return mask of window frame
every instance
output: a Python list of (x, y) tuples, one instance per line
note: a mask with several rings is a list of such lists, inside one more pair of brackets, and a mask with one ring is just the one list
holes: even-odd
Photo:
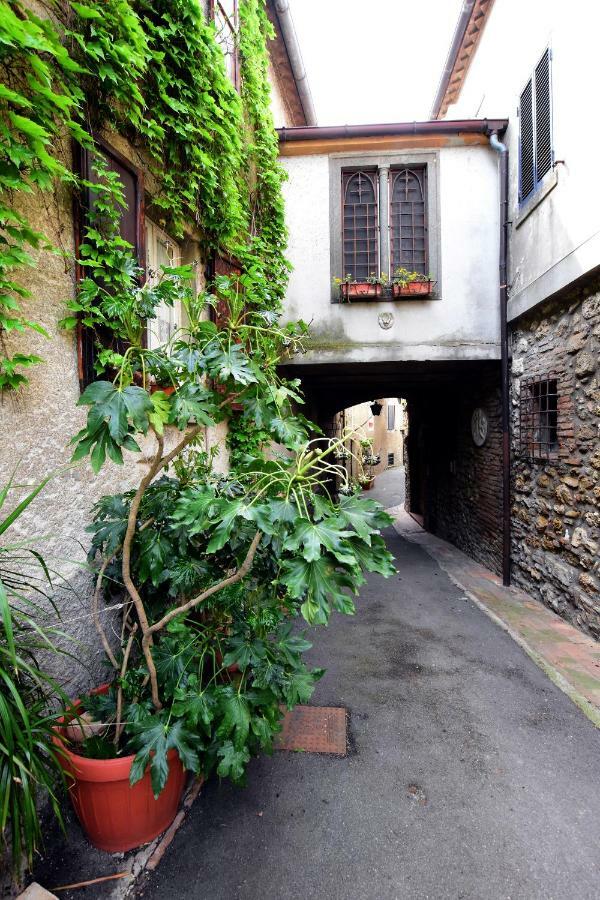
[[(175, 252), (167, 264), (175, 267), (183, 265), (183, 251), (181, 243), (172, 238), (167, 231), (156, 223), (150, 216), (146, 216), (144, 223), (146, 262), (146, 283), (151, 283), (153, 279), (153, 271), (158, 275), (158, 267), (162, 264), (155, 260), (156, 271), (151, 265), (156, 246), (159, 240), (168, 247), (172, 247)], [(156, 318), (147, 320), (146, 331), (146, 344), (149, 349), (158, 349), (166, 343), (156, 342), (157, 334), (153, 332), (153, 323), (155, 327), (160, 321), (166, 322), (168, 320), (160, 318), (161, 306), (164, 312), (165, 304), (159, 304)], [(183, 324), (183, 311), (180, 300), (172, 307), (165, 307), (171, 320), (168, 324), (170, 332), (168, 341), (173, 335)], [(149, 240), (149, 231), (151, 240)]]
[[(555, 170), (554, 110), (553, 85), (553, 58), (552, 47), (548, 44), (540, 55), (528, 78), (519, 94), (519, 98), (517, 110), (518, 123), (518, 152), (517, 157), (518, 179), (518, 205), (520, 212), (528, 207), (554, 176)], [(550, 136), (550, 151), (551, 161), (550, 168), (538, 179), (537, 126), (537, 104), (538, 100), (537, 83), (537, 71), (547, 53), (548, 59), (549, 124)], [(531, 84), (532, 150), (533, 188), (527, 195), (523, 197), (523, 169), (522, 96)]]
[[(233, 78), (230, 79), (237, 92), (241, 90), (241, 67), (240, 62), (239, 39), (240, 20), (239, 15), (239, 0), (233, 0), (234, 12), (234, 20), (232, 23), (220, 0), (208, 0), (208, 10), (209, 20), (216, 26), (217, 22), (216, 18), (217, 6), (221, 14), (228, 25), (231, 33), (235, 39), (235, 44), (233, 56)], [(217, 42), (220, 46), (222, 42), (218, 40), (218, 33), (217, 36)], [(229, 76), (228, 68), (227, 72)]]
[[(560, 431), (559, 402), (561, 397), (560, 380), (557, 374), (551, 373), (526, 376), (521, 379), (519, 399), (519, 444), (521, 456), (534, 462), (545, 462), (558, 460), (560, 452)], [(536, 407), (536, 401), (546, 400), (546, 408)], [(546, 431), (546, 439), (536, 439), (536, 434)], [(548, 398), (553, 398), (552, 409), (548, 404)], [(550, 423), (550, 415), (554, 416), (554, 422)], [(550, 441), (550, 434), (555, 438)]]
[[(411, 172), (418, 178), (421, 173), (420, 186), (423, 198), (424, 264), (420, 274), (429, 275), (428, 265), (429, 261), (428, 216), (427, 177), (427, 165), (421, 164), (412, 166), (408, 165), (390, 167), (387, 196), (389, 209), (388, 217), (389, 227), (389, 257), (390, 279), (397, 268), (401, 267), (401, 261), (395, 266), (394, 255), (394, 229), (392, 208), (393, 198), (396, 180), (402, 172)], [(409, 271), (419, 271), (416, 269), (409, 269)], [(399, 239), (402, 243), (401, 233)], [(398, 228), (402, 228), (401, 222)]]
[[(404, 298), (402, 302), (436, 302), (442, 298), (442, 278), (439, 150), (416, 150), (408, 149), (385, 152), (377, 151), (372, 152), (331, 154), (329, 158), (329, 202), (331, 303), (341, 303), (339, 288), (332, 280), (343, 277), (342, 210), (342, 175), (343, 171), (376, 170), (380, 187), (382, 170), (387, 170), (407, 168), (426, 168), (426, 197), (427, 223), (426, 240), (430, 275), (438, 283), (434, 295), (408, 301)], [(380, 270), (390, 272), (389, 171), (386, 182), (387, 194), (386, 198), (379, 197), (380, 225), (383, 214), (385, 229), (385, 243), (379, 238)], [(381, 302), (396, 302), (387, 297), (382, 297)]]
[[(353, 178), (363, 175), (372, 183), (374, 202), (373, 200), (374, 210), (375, 250), (374, 252), (375, 260), (373, 264), (375, 268), (374, 274), (378, 276), (381, 271), (381, 252), (379, 218), (379, 181), (377, 169), (359, 168), (355, 169), (346, 169), (342, 172), (341, 201), (341, 218), (342, 228), (341, 232), (342, 250), (342, 266), (344, 270), (340, 277), (344, 278), (349, 272), (350, 267), (346, 262), (346, 207), (350, 205), (346, 203), (346, 194), (349, 185)], [(369, 224), (366, 228), (366, 242), (369, 243)], [(355, 259), (353, 267), (357, 265)], [(370, 272), (364, 277), (369, 277)]]
[[(387, 432), (394, 432), (396, 429), (396, 403), (387, 403)], [(390, 428), (390, 418), (392, 423)]]
[[(95, 146), (105, 157), (110, 157), (133, 177), (135, 185), (135, 253), (138, 264), (142, 270), (141, 283), (145, 283), (146, 275), (145, 222), (145, 191), (143, 171), (105, 139), (97, 134), (92, 134)], [(97, 378), (93, 368), (95, 349), (95, 335), (79, 321), (76, 330), (78, 378), (81, 392)], [(73, 210), (74, 240), (76, 261), (75, 266), (75, 280), (76, 286), (87, 275), (87, 271), (79, 263), (79, 249), (83, 241), (86, 219), (91, 203), (90, 198), (91, 188), (85, 187), (74, 197)], [(74, 168), (79, 177), (91, 182), (93, 150), (88, 150), (77, 143), (73, 143)]]

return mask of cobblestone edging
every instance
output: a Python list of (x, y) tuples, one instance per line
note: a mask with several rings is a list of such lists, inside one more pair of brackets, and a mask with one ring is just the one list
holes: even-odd
[[(600, 639), (600, 383), (600, 294), (597, 283), (557, 301), (549, 301), (533, 313), (518, 321), (512, 335), (512, 423), (513, 445), (512, 552), (514, 582), (541, 599), (562, 616)], [(519, 442), (519, 403), (522, 377), (550, 375), (558, 380), (558, 454), (550, 461), (534, 461), (522, 454)]]

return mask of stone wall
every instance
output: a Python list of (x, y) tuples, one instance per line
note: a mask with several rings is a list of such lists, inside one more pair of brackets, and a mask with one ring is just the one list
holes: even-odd
[[(600, 278), (593, 283), (554, 301), (549, 301), (514, 324), (512, 337), (513, 497), (513, 573), (515, 583), (540, 598), (561, 615), (595, 636), (600, 638), (600, 560), (598, 555), (600, 529)], [(522, 377), (551, 375), (557, 379), (558, 399), (558, 453), (549, 461), (533, 461), (520, 452), (519, 407)]]
[[(410, 510), (423, 514), (425, 528), (453, 544), (486, 567), (499, 574), (502, 567), (502, 447), (499, 373), (487, 372), (455, 383), (444, 391), (410, 400), (408, 409), (409, 433), (407, 443), (409, 476), (407, 482)], [(471, 417), (476, 408), (484, 409), (488, 422), (488, 435), (481, 448), (474, 443), (471, 430)]]

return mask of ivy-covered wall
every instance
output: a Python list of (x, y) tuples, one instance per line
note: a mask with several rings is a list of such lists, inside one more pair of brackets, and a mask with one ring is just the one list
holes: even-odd
[[(73, 145), (94, 148), (90, 135), (101, 134), (125, 157), (145, 172), (146, 206), (151, 205), (153, 219), (182, 244), (185, 262), (195, 262), (198, 289), (203, 287), (205, 266), (212, 253), (233, 255), (246, 271), (253, 271), (263, 304), (276, 309), (283, 293), (287, 271), (277, 143), (271, 115), (266, 38), (271, 31), (262, 0), (240, 0), (241, 89), (239, 95), (229, 81), (215, 32), (198, 0), (92, 0), (57, 4), (57, 16), (50, 21), (45, 6), (11, 0), (0, 4), (0, 326), (0, 484), (5, 484), (18, 463), (18, 481), (35, 483), (53, 469), (58, 473), (21, 521), (25, 537), (43, 537), (43, 550), (69, 578), (62, 615), (75, 621), (71, 630), (82, 642), (81, 658), (92, 664), (101, 657), (88, 612), (89, 574), (82, 568), (90, 509), (100, 495), (126, 490), (140, 476), (110, 463), (94, 478), (87, 463), (69, 467), (68, 439), (83, 426), (86, 411), (76, 405), (79, 395), (76, 319), (82, 315), (97, 323), (76, 283), (73, 208), (80, 187), (73, 172)], [(108, 270), (114, 248), (86, 233), (87, 255)], [(220, 444), (225, 466), (224, 427), (207, 432), (207, 445)], [(73, 675), (75, 685), (91, 676), (84, 670)]]

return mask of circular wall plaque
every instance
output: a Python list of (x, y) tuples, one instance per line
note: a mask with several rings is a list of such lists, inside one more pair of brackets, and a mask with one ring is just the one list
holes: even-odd
[(392, 312), (380, 312), (378, 318), (378, 322), (380, 327), (385, 330), (391, 328), (394, 322), (394, 318)]
[(471, 419), (471, 428), (473, 441), (478, 448), (484, 445), (488, 435), (488, 418), (484, 409), (478, 407), (473, 411)]

